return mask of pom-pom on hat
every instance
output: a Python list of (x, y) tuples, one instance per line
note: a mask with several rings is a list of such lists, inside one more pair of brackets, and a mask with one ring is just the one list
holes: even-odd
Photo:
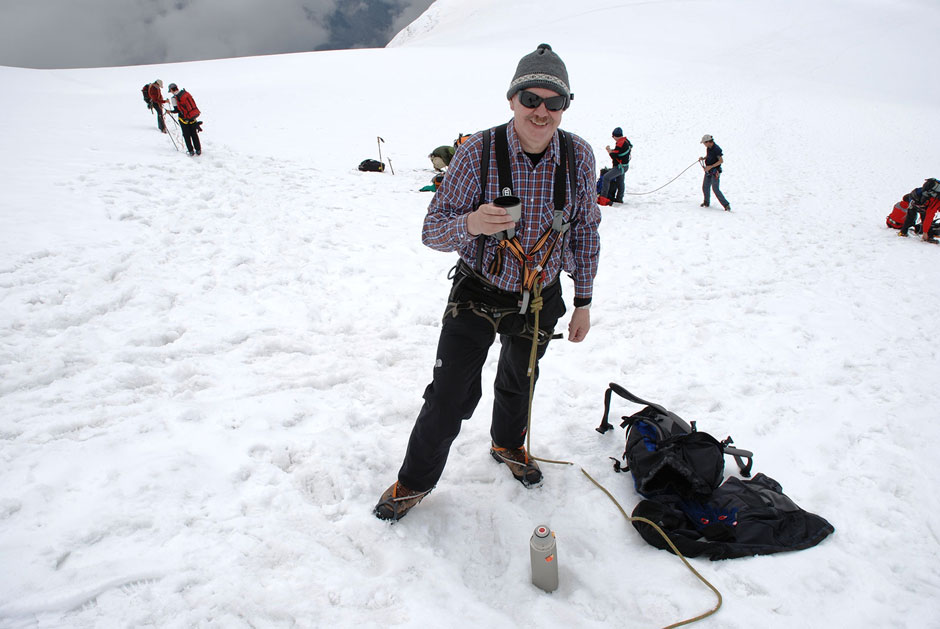
[(570, 91), (566, 66), (559, 56), (553, 51), (550, 45), (544, 43), (539, 45), (535, 51), (523, 57), (519, 62), (514, 76), (507, 92), (507, 99), (511, 99), (518, 92), (527, 88), (534, 87), (546, 88), (569, 98), (573, 97)]

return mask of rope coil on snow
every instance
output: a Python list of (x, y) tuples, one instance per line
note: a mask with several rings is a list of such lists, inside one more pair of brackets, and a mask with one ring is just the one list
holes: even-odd
[[(593, 478), (584, 468), (579, 466), (582, 473), (597, 487), (605, 493), (629, 522), (640, 522), (651, 526), (666, 542), (672, 551), (698, 579), (708, 587), (717, 597), (717, 602), (713, 608), (703, 614), (668, 625), (665, 629), (670, 629), (691, 624), (712, 615), (718, 611), (722, 604), (721, 592), (693, 567), (662, 529), (657, 524), (646, 518), (629, 516), (610, 491)], [(529, 390), (527, 416), (526, 445), (526, 450), (531, 459), (545, 463), (564, 465), (574, 465), (574, 462), (550, 460), (531, 455), (531, 427), (532, 405), (534, 396), (535, 370), (537, 359), (539, 313), (541, 309), (542, 303), (540, 296), (541, 283), (536, 280), (533, 290), (535, 296), (531, 309), (534, 315), (534, 329), (532, 346), (528, 368), (529, 382)]]

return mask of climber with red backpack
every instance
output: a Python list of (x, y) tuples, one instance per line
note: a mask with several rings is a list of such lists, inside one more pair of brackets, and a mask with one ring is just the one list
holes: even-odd
[(171, 83), (168, 88), (171, 95), (171, 101), (174, 106), (172, 112), (177, 114), (180, 125), (189, 155), (201, 155), (201, 144), (198, 134), (201, 123), (196, 120), (200, 113), (191, 94), (184, 89), (180, 90), (175, 83)]

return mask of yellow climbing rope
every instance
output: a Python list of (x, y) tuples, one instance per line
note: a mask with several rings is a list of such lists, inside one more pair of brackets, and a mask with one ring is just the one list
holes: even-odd
[[(597, 487), (605, 493), (629, 522), (640, 522), (651, 526), (666, 542), (672, 551), (696, 577), (712, 591), (717, 598), (717, 602), (713, 608), (706, 612), (697, 616), (668, 625), (665, 629), (670, 629), (691, 624), (708, 617), (717, 612), (722, 604), (722, 596), (718, 589), (697, 571), (682, 554), (672, 541), (658, 525), (647, 518), (630, 516), (611, 493), (588, 473), (584, 468), (579, 466), (582, 473)], [(539, 314), (543, 306), (543, 300), (541, 296), (541, 282), (537, 279), (532, 289), (532, 298), (530, 302), (530, 309), (534, 317), (532, 345), (527, 373), (529, 380), (529, 390), (527, 415), (526, 448), (527, 455), (534, 460), (546, 463), (564, 465), (576, 465), (572, 462), (552, 460), (536, 457), (531, 454), (531, 426), (539, 332)]]

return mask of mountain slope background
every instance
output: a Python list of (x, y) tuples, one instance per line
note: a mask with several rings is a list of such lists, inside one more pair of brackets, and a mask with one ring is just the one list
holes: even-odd
[[(939, 85), (931, 79), (940, 44), (929, 32), (939, 13), (933, 2), (714, 2), (437, 2), (384, 49), (312, 53), (140, 67), (47, 71), (0, 68), (4, 187), (0, 202), (0, 585), (0, 627), (205, 626), (223, 627), (497, 625), (660, 627), (712, 607), (712, 595), (670, 555), (647, 546), (611, 503), (574, 467), (546, 466), (543, 486), (524, 490), (486, 453), (495, 347), (484, 374), (484, 400), (455, 443), (440, 486), (404, 520), (390, 527), (370, 511), (397, 471), (431, 368), (453, 257), (421, 247), (419, 233), (429, 194), (417, 191), (432, 178), (427, 153), (457, 136), (510, 119), (504, 94), (518, 59), (546, 41), (565, 59), (576, 98), (562, 125), (592, 142), (601, 165), (612, 127), (621, 126), (635, 146), (624, 207), (605, 208), (591, 333), (582, 345), (555, 341), (544, 360), (533, 412), (532, 449), (537, 456), (575, 461), (611, 490), (629, 512), (638, 500), (629, 478), (610, 469), (623, 447), (622, 433), (597, 435), (604, 391), (611, 380), (756, 453), (755, 470), (776, 478), (799, 505), (830, 520), (836, 534), (809, 551), (694, 565), (723, 593), (724, 607), (701, 627), (938, 627), (937, 511), (936, 326), (939, 248), (884, 228), (884, 217), (901, 196), (940, 171), (936, 149)], [(158, 77), (191, 90), (204, 116), (203, 155), (193, 160), (172, 148), (141, 101), (140, 86)], [(550, 596), (530, 585), (527, 540), (542, 522), (557, 530), (561, 587)], [(712, 133), (727, 157), (722, 186), (734, 212), (700, 209), (699, 138)], [(396, 173), (359, 173), (357, 163), (379, 153)], [(614, 414), (639, 410), (623, 401)]]

